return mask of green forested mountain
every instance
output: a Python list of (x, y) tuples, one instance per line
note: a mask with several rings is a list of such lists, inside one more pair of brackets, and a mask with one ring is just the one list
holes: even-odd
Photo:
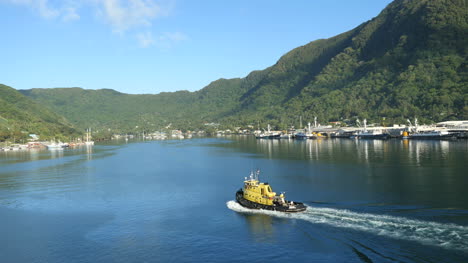
[(26, 139), (30, 133), (38, 134), (44, 139), (52, 137), (67, 137), (71, 135), (80, 135), (64, 117), (57, 114), (27, 97), (16, 90), (10, 87), (0, 84), (0, 141), (10, 138), (18, 141)]
[(185, 119), (185, 113), (190, 110), (182, 105), (191, 105), (195, 102), (193, 94), (187, 91), (181, 91), (173, 93), (161, 93), (157, 95), (133, 95), (121, 93), (110, 89), (94, 90), (86, 90), (79, 88), (56, 88), (54, 89), (38, 89), (26, 90), (20, 91), (25, 95), (48, 106), (53, 110), (60, 113), (65, 116), (75, 124), (83, 129), (89, 127), (110, 129), (115, 131), (130, 132), (137, 126), (139, 131), (144, 128), (151, 129), (155, 127), (167, 126), (172, 118), (180, 118)]
[(126, 130), (159, 128), (171, 124), (180, 128), (197, 128), (204, 122), (217, 122), (236, 125), (268, 122), (280, 127), (297, 123), (298, 115), (310, 120), (316, 115), (322, 122), (357, 118), (366, 118), (372, 121), (390, 124), (414, 117), (431, 122), (452, 119), (468, 119), (468, 66), (467, 62), (468, 40), (468, 2), (464, 0), (395, 0), (376, 17), (352, 30), (331, 38), (318, 40), (297, 48), (284, 55), (276, 64), (264, 70), (251, 72), (246, 78), (230, 79), (221, 79), (196, 92), (183, 91), (153, 95), (128, 95), (111, 90), (55, 89), (34, 89), (21, 92), (33, 99), (52, 108), (80, 127), (92, 126)]
[(344, 34), (325, 40), (318, 40), (290, 52), (281, 58), (269, 71), (265, 78), (244, 97), (239, 108), (242, 113), (255, 112), (281, 120), (288, 120), (303, 114), (309, 119), (314, 115), (323, 120), (338, 120), (358, 116), (380, 121), (383, 116), (389, 121), (402, 119), (416, 116), (427, 120), (438, 121), (450, 118), (468, 118), (468, 73), (467, 69), (468, 29), (468, 13), (467, 2), (462, 0), (421, 0), (417, 1), (394, 1), (375, 18)]

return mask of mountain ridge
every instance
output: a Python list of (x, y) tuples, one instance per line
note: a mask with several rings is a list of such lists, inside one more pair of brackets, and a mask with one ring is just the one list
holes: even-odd
[[(195, 92), (182, 91), (140, 95), (117, 93), (113, 94), (102, 90), (90, 91), (82, 90), (78, 96), (61, 89), (20, 91), (25, 95), (61, 113), (80, 127), (92, 126), (132, 129), (137, 126), (149, 129), (175, 124), (188, 129), (202, 127), (205, 122), (218, 122), (231, 125), (242, 125), (267, 122), (281, 129), (296, 124), (299, 116), (310, 120), (315, 116), (324, 121), (344, 121), (356, 118), (365, 118), (384, 124), (401, 123), (407, 118), (417, 117), (424, 121), (433, 122), (450, 119), (468, 119), (467, 71), (468, 31), (468, 13), (467, 2), (462, 0), (423, 0), (419, 1), (397, 0), (389, 4), (379, 15), (351, 30), (330, 38), (316, 40), (287, 52), (273, 65), (263, 70), (253, 71), (244, 78), (220, 79)], [(66, 99), (75, 95), (78, 99)]]

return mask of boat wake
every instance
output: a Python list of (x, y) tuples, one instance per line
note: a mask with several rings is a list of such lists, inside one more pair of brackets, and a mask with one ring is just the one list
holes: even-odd
[(308, 207), (306, 211), (292, 214), (273, 211), (248, 209), (242, 206), (235, 201), (231, 200), (226, 203), (228, 208), (236, 212), (249, 213), (258, 213), (278, 217), (304, 220), (316, 224), (326, 224), (334, 227), (351, 229), (394, 238), (414, 241), (425, 244), (451, 249), (468, 251), (468, 227), (452, 224), (448, 224), (416, 220), (400, 217), (363, 213), (352, 212), (348, 210), (329, 208), (324, 208)]

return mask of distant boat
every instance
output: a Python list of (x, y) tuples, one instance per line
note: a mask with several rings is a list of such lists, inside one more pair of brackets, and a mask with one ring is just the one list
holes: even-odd
[(87, 129), (86, 134), (86, 138), (85, 145), (90, 146), (94, 145), (94, 141), (91, 141), (90, 139), (91, 135), (90, 137), (91, 133), (91, 129), (89, 129), (91, 128)]
[[(312, 132), (311, 124), (309, 121), (307, 131), (304, 135), (309, 139), (313, 139), (326, 138), (321, 133), (317, 132)], [(314, 127), (317, 128), (317, 123), (316, 118), (315, 116), (314, 123)]]
[(67, 143), (58, 142), (58, 143), (53, 142), (51, 143), (46, 145), (47, 149), (53, 150), (56, 149), (61, 149), (65, 148), (69, 146)]
[(259, 139), (280, 139), (281, 133), (277, 132), (272, 132), (271, 129), (270, 125), (268, 123), (267, 131), (266, 131), (263, 133), (256, 134), (256, 138)]
[(281, 138), (281, 134), (279, 133), (274, 133), (267, 135), (267, 138), (270, 139), (279, 139)]
[(379, 129), (368, 130), (366, 125), (367, 123), (366, 119), (364, 119), (364, 130), (356, 133), (351, 136), (350, 138), (361, 139), (381, 139), (385, 140), (389, 138), (390, 135), (387, 133), (383, 132), (383, 130)]
[(402, 135), (402, 139), (406, 140), (410, 138), (409, 133), (408, 131), (403, 131)]
[(454, 139), (456, 138), (456, 134), (453, 134), (445, 130), (430, 130), (428, 131), (419, 131), (415, 133), (409, 135), (409, 138), (412, 139)]
[(318, 133), (314, 132), (310, 134), (306, 134), (307, 138), (312, 139), (319, 139), (326, 138), (326, 136), (325, 136), (320, 133)]
[(279, 139), (281, 138), (281, 134), (279, 133), (270, 133), (272, 134), (264, 133), (259, 133), (261, 134), (257, 134), (256, 137), (258, 139)]
[(332, 132), (330, 135), (331, 138), (350, 138), (355, 134), (353, 130), (345, 129), (340, 129), (336, 132)]
[(10, 146), (10, 150), (15, 151), (17, 151), (21, 149), (21, 146), (17, 144), (13, 144)]
[(359, 132), (353, 136), (359, 139), (382, 139), (384, 140), (389, 138), (389, 134), (387, 133), (382, 132), (384, 131), (377, 129), (379, 130), (368, 130)]
[[(307, 128), (296, 130), (296, 134), (295, 132), (292, 137), (295, 139), (300, 140), (304, 140), (312, 137), (313, 135), (310, 131), (312, 130), (310, 125), (312, 124), (308, 123), (308, 128)], [(302, 122), (301, 123), (302, 125)]]
[(299, 133), (294, 134), (294, 138), (297, 139), (301, 140), (303, 139), (307, 139), (307, 135), (306, 134), (302, 132), (297, 132)]

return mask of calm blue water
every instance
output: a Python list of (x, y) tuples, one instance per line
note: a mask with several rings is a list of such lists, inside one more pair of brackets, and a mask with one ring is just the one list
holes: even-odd
[[(1, 262), (230, 262), (243, 260), (253, 262), (468, 262), (468, 174), (466, 170), (468, 159), (468, 141), (400, 141), (318, 140), (300, 141), (257, 140), (251, 137), (234, 137), (96, 145), (92, 148), (69, 149), (60, 151), (0, 152), (0, 248)], [(303, 201), (310, 207), (306, 212), (298, 214), (254, 211), (243, 208), (233, 201), (235, 192), (252, 169), (261, 168), (261, 179), (270, 183), (276, 192), (285, 191), (288, 199)]]

